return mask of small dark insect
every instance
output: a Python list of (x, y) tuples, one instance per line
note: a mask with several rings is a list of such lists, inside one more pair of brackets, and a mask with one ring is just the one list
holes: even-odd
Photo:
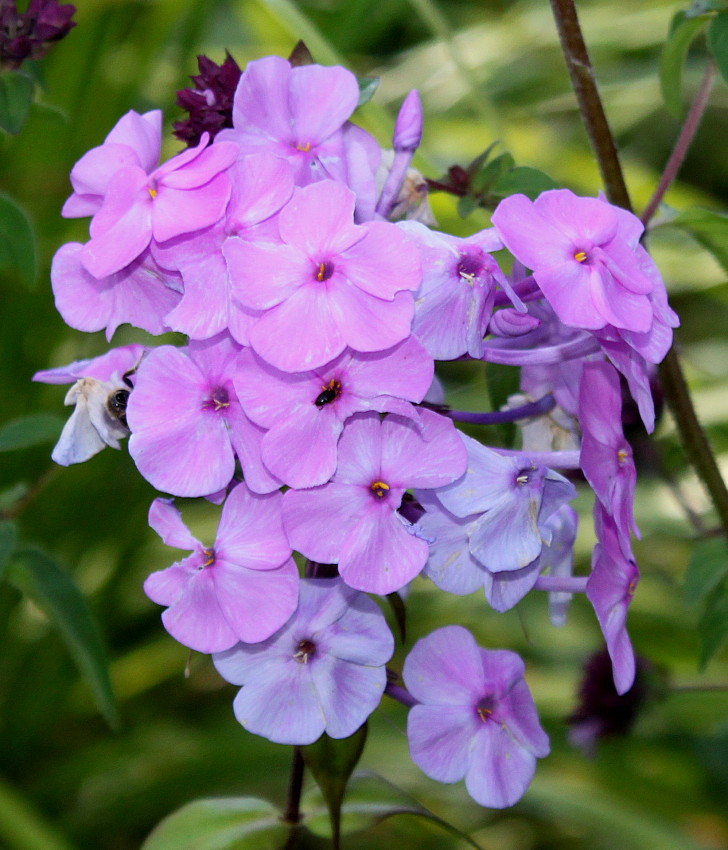
[(120, 422), (123, 426), (128, 428), (126, 417), (127, 402), (130, 394), (129, 390), (122, 389), (114, 391), (110, 394), (107, 400), (107, 410), (109, 414)]
[(314, 402), (315, 405), (320, 408), (333, 401), (340, 395), (341, 389), (341, 383), (332, 379), (327, 386), (322, 388), (322, 392), (318, 395)]

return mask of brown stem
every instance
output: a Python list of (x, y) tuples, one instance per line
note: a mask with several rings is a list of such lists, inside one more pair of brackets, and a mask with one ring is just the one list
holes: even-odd
[(670, 185), (676, 177), (681, 167), (698, 128), (706, 107), (715, 77), (715, 63), (711, 57), (708, 62), (701, 84), (695, 96), (670, 156), (654, 193), (641, 216), (641, 221), (646, 226), (656, 211)]
[(304, 761), (300, 747), (296, 746), (293, 749), (293, 755), (290, 774), (286, 807), (283, 817), (284, 822), (291, 825), (299, 824), (301, 820), (300, 806), (300, 802), (303, 785), (304, 771)]
[(573, 0), (550, 0), (565, 59), (582, 118), (597, 160), (608, 198), (612, 203), (631, 210), (631, 204), (613, 136), (608, 123), (597, 87), (593, 70), (579, 23)]
[[(631, 205), (615, 143), (605, 115), (580, 27), (573, 0), (550, 0), (567, 66), (577, 98), (581, 114), (600, 168), (608, 198), (613, 203), (632, 211)], [(728, 537), (728, 492), (707, 439), (697, 417), (678, 358), (673, 348), (669, 351), (660, 367), (660, 375), (666, 397), (688, 456), (709, 493), (725, 533)]]

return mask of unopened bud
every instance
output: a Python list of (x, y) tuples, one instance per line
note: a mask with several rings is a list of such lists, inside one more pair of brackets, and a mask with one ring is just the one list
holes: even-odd
[(417, 90), (411, 90), (405, 99), (400, 109), (396, 120), (393, 137), (393, 147), (396, 152), (414, 152), (420, 144), (423, 126), (423, 115), (421, 102)]

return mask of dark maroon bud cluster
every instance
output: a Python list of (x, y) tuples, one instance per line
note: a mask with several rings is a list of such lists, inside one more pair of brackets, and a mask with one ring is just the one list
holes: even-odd
[(241, 75), (241, 70), (232, 56), (226, 50), (226, 58), (220, 66), (206, 56), (197, 55), (199, 74), (190, 77), (195, 87), (177, 91), (176, 104), (190, 114), (188, 118), (174, 123), (174, 135), (190, 147), (198, 145), (203, 132), (209, 133), (211, 141), (222, 129), (232, 127), (232, 110), (235, 91)]
[(0, 70), (17, 70), (25, 59), (35, 60), (44, 57), (55, 42), (63, 38), (76, 25), (71, 19), (77, 8), (71, 4), (58, 4), (57, 0), (31, 0), (25, 12), (18, 12), (15, 0), (0, 0)]

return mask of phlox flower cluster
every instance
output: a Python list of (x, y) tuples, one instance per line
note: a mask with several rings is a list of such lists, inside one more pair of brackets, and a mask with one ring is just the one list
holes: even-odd
[[(465, 783), (470, 796), (485, 806), (511, 806), (526, 790), (538, 759), (550, 750), (516, 654), (506, 649), (480, 647), (461, 625), (443, 625), (416, 643), (404, 664), (402, 689), (388, 665), (394, 639), (379, 603), (421, 576), (446, 593), (465, 595), (481, 589), (493, 611), (506, 611), (530, 591), (547, 591), (552, 622), (562, 624), (573, 593), (585, 593), (605, 636), (618, 692), (631, 688), (635, 661), (626, 628), (627, 609), (639, 576), (632, 549), (635, 467), (621, 424), (622, 384), (630, 389), (649, 432), (655, 426), (649, 379), (669, 347), (675, 324), (658, 271), (640, 244), (640, 222), (600, 198), (579, 198), (567, 189), (507, 197), (494, 210), (491, 227), (463, 239), (435, 230), (420, 178), (409, 166), (422, 132), (422, 111), (414, 91), (402, 104), (389, 152), (350, 120), (360, 98), (357, 78), (343, 67), (295, 66), (275, 56), (253, 61), (241, 72), (230, 57), (219, 67), (203, 56), (194, 88), (178, 98), (191, 115), (176, 131), (190, 146), (160, 164), (162, 115), (130, 112), (73, 167), (65, 217), (90, 217), (89, 241), (61, 246), (50, 274), (58, 311), (73, 329), (112, 335), (125, 322), (146, 332), (147, 343), (122, 346), (94, 359), (38, 373), (35, 380), (72, 384), (65, 401), (75, 408), (52, 457), (63, 465), (84, 461), (129, 433), (129, 451), (141, 475), (165, 495), (152, 503), (148, 522), (168, 546), (190, 554), (149, 576), (144, 586), (172, 637), (193, 650), (211, 654), (220, 675), (241, 688), (233, 707), (242, 726), (277, 743), (308, 744), (323, 734), (347, 738), (375, 711), (384, 691), (411, 706), (407, 731), (413, 760), (434, 780)], [(502, 411), (475, 413), (450, 410), (435, 376), (436, 359), (498, 362), (521, 370), (521, 393)], [(580, 469), (594, 493), (596, 544), (590, 576), (572, 576), (572, 550), (577, 527), (571, 472)], [(215, 540), (199, 542), (185, 526), (174, 497), (203, 497), (221, 507)], [(523, 448), (488, 446), (488, 423), (522, 422)], [(152, 345), (150, 339), (169, 330), (187, 336), (185, 345)], [(456, 420), (482, 430), (482, 441), (460, 432)], [(508, 274), (500, 263), (504, 247), (514, 258)]]

